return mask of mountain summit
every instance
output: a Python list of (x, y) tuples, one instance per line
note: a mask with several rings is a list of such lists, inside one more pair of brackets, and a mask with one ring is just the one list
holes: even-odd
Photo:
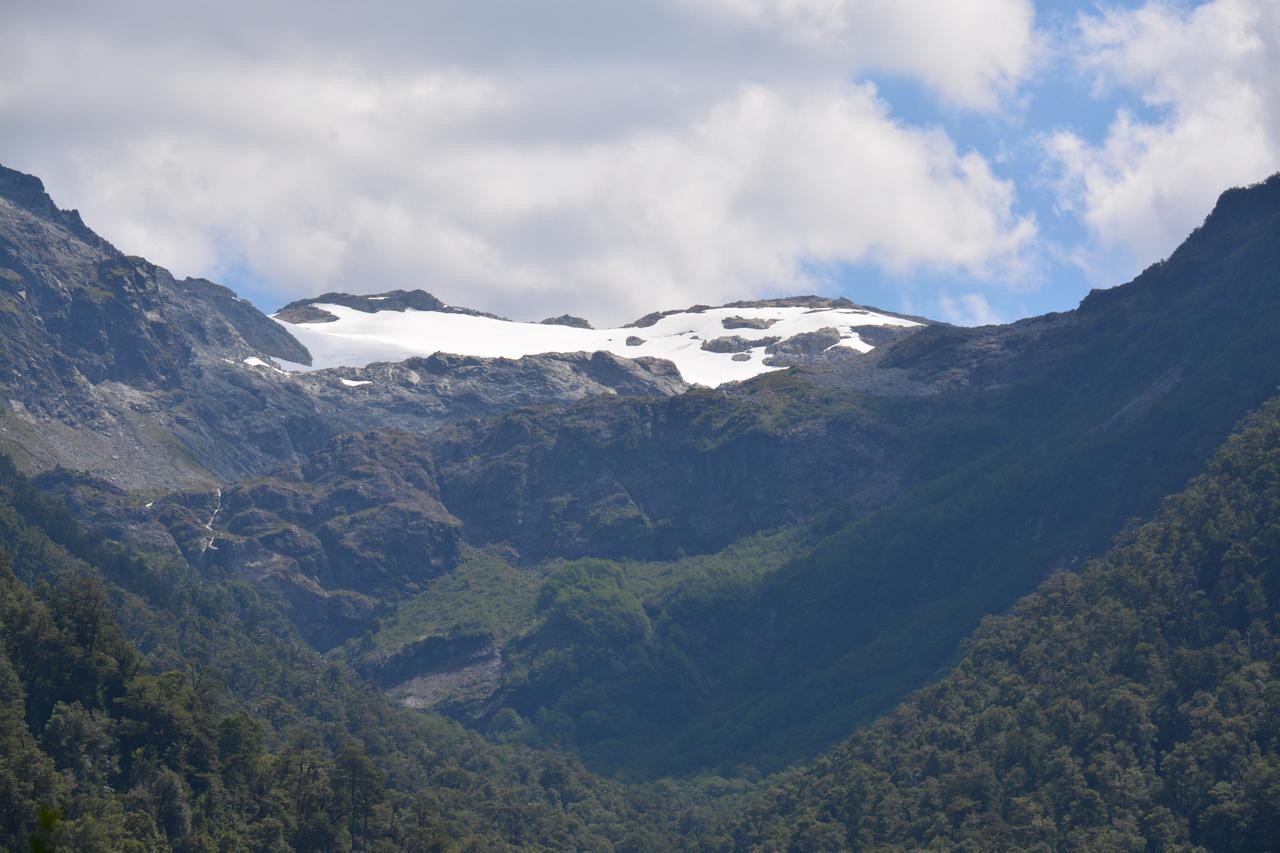
[[(520, 359), (445, 355), (424, 359), (446, 347), (424, 346), (399, 354), (392, 365), (290, 373), (272, 366), (281, 362), (302, 370), (314, 365), (312, 354), (289, 330), (226, 288), (203, 279), (176, 280), (166, 269), (122, 253), (87, 228), (76, 212), (59, 210), (36, 178), (0, 166), (0, 389), (8, 403), (0, 411), (0, 446), (30, 471), (62, 466), (88, 471), (128, 488), (166, 488), (217, 483), (265, 473), (283, 464), (300, 462), (339, 432), (380, 427), (426, 430), (454, 419), (504, 412), (522, 406), (563, 403), (598, 394), (672, 394), (688, 387), (672, 364), (649, 357), (621, 358), (602, 351), (555, 353)], [(497, 318), (464, 309), (450, 309), (426, 293), (383, 294), (382, 301), (401, 310), (496, 322)], [(376, 298), (326, 294), (323, 304), (376, 305)], [(283, 315), (322, 317), (311, 301), (287, 306)]]
[(624, 358), (659, 358), (672, 362), (687, 382), (709, 386), (748, 379), (766, 372), (826, 358), (833, 359), (870, 351), (874, 346), (924, 326), (922, 321), (862, 307), (846, 300), (806, 297), (733, 303), (722, 307), (700, 306), (651, 314), (621, 328), (596, 329), (576, 323), (522, 323), (451, 306), (421, 290), (362, 296), (334, 294), (292, 303), (273, 316), (313, 354), (315, 367), (364, 367), (375, 362), (393, 362), (437, 352), (471, 356), (513, 358), (546, 353), (605, 352)]

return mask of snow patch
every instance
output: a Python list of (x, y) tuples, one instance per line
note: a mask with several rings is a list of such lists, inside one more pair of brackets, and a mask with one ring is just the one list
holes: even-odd
[(288, 372), (255, 356), (251, 356), (243, 360), (243, 364), (252, 367), (263, 367), (285, 375)]
[[(366, 366), (375, 362), (397, 362), (438, 352), (471, 356), (516, 358), (538, 354), (606, 351), (628, 359), (646, 356), (671, 360), (687, 382), (709, 386), (744, 380), (779, 368), (763, 364), (767, 339), (789, 337), (832, 327), (842, 336), (837, 345), (865, 353), (874, 348), (859, 337), (855, 329), (870, 326), (912, 327), (920, 324), (910, 320), (861, 309), (840, 307), (814, 308), (804, 306), (726, 307), (670, 314), (643, 328), (583, 329), (577, 327), (520, 322), (436, 311), (365, 312), (333, 304), (315, 305), (338, 319), (323, 323), (288, 323), (278, 319), (313, 355), (313, 366), (287, 365), (292, 370)], [(748, 349), (751, 359), (734, 361), (731, 354), (702, 350), (702, 341), (733, 335), (759, 344)], [(732, 323), (726, 329), (725, 320), (759, 321), (759, 329)], [(639, 345), (626, 345), (626, 339), (643, 339)]]
[(371, 380), (352, 380), (344, 378), (340, 379), (340, 381), (344, 386), (352, 388), (372, 384)]

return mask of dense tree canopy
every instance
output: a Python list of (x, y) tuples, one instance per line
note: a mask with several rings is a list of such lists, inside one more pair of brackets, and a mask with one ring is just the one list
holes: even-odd
[(1280, 839), (1280, 404), (1271, 402), (1228, 442), (1205, 474), (1167, 503), (1156, 521), (1129, 529), (1106, 556), (1075, 572), (1058, 573), (1008, 615), (987, 618), (954, 671), (808, 770), (788, 778), (706, 840), (708, 849), (1008, 849), (1263, 850)]
[[(311, 652), (274, 605), (245, 584), (204, 579), (185, 566), (138, 555), (80, 529), (61, 506), (44, 498), (0, 459), (0, 848), (93, 851), (142, 850), (484, 850), (509, 848), (656, 849), (671, 843), (669, 799), (647, 788), (626, 788), (591, 775), (568, 756), (493, 744), (449, 721), (396, 708), (353, 674)], [(566, 618), (572, 619), (576, 604), (565, 601)]]

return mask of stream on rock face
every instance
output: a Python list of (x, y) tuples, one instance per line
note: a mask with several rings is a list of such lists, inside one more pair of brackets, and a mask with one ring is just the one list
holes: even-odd
[(205, 553), (208, 549), (217, 550), (215, 543), (215, 537), (213, 525), (220, 511), (221, 507), (222, 492), (221, 488), (216, 488), (214, 492), (215, 496), (215, 503), (213, 511), (208, 521), (204, 526), (209, 535), (202, 548), (200, 553)]

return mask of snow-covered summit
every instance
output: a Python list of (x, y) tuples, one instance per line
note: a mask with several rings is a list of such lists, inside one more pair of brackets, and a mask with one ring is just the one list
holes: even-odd
[(775, 360), (784, 353), (812, 353), (838, 346), (865, 353), (872, 349), (870, 329), (896, 330), (921, 325), (918, 321), (858, 306), (846, 300), (809, 297), (736, 303), (719, 307), (696, 306), (684, 310), (655, 313), (621, 328), (595, 329), (551, 323), (519, 322), (457, 309), (434, 300), (415, 300), (425, 308), (408, 306), (404, 300), (367, 296), (332, 301), (308, 300), (301, 311), (296, 305), (274, 317), (312, 353), (313, 368), (362, 367), (375, 362), (394, 362), (438, 352), (461, 355), (516, 358), (534, 354), (606, 351), (627, 358), (652, 357), (671, 360), (687, 382), (714, 386), (782, 368)]

